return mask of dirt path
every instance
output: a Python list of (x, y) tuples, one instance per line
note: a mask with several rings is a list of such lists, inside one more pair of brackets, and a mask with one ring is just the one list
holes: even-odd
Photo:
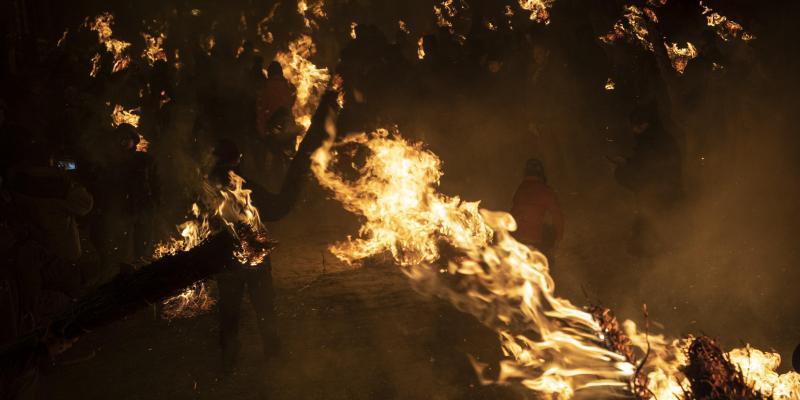
[(412, 291), (401, 272), (389, 264), (355, 268), (338, 263), (324, 251), (327, 243), (344, 236), (334, 230), (319, 229), (313, 234), (283, 234), (282, 246), (273, 257), (278, 295), (277, 308), (282, 350), (280, 358), (267, 365), (263, 360), (260, 342), (250, 305), (246, 301), (241, 337), (243, 347), (236, 372), (231, 375), (221, 374), (215, 314), (168, 322), (156, 317), (152, 308), (84, 337), (66, 357), (73, 358), (95, 351), (96, 355), (89, 360), (70, 365), (59, 365), (44, 374), (40, 387), (40, 399), (149, 399), (405, 399), (510, 398), (503, 390), (478, 386), (465, 354), (469, 353), (485, 360), (497, 357), (496, 338), (473, 319), (456, 312), (440, 302), (423, 297)]

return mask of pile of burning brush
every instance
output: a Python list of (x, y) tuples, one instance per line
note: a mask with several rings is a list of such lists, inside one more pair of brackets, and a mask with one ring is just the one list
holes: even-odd
[[(765, 400), (773, 398), (773, 394), (762, 393), (749, 386), (743, 372), (737, 368), (713, 338), (706, 336), (688, 338), (684, 356), (688, 362), (679, 369), (688, 382), (688, 387), (684, 387), (683, 399), (688, 400)], [(631, 390), (637, 399), (654, 399), (658, 396), (648, 389), (648, 377), (642, 372), (649, 356), (649, 350), (643, 355), (637, 354), (631, 340), (621, 328), (616, 318), (610, 310), (600, 307), (591, 307), (590, 311), (602, 329), (604, 346), (608, 349), (624, 356), (628, 362), (637, 366), (631, 385)]]

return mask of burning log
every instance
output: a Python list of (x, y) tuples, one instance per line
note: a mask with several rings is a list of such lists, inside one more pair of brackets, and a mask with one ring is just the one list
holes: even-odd
[(132, 273), (122, 274), (81, 299), (70, 309), (44, 326), (0, 348), (0, 378), (5, 381), (8, 374), (23, 371), (38, 360), (40, 355), (46, 354), (45, 341), (50, 338), (67, 341), (73, 340), (85, 333), (104, 326), (151, 304), (160, 302), (178, 293), (196, 282), (207, 278), (225, 269), (239, 266), (232, 256), (235, 245), (235, 239), (228, 233), (221, 233), (211, 237), (191, 250), (164, 257)]

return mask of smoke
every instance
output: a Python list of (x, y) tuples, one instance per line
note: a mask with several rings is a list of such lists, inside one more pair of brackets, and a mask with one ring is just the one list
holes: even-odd
[[(382, 112), (393, 116), (403, 134), (422, 141), (444, 160), (443, 191), (462, 194), (467, 200), (482, 200), (482, 207), (508, 210), (526, 158), (536, 156), (544, 160), (552, 186), (556, 189), (567, 216), (567, 237), (559, 250), (553, 272), (560, 295), (586, 303), (600, 303), (616, 310), (622, 317), (643, 321), (642, 305), (647, 304), (650, 322), (672, 336), (703, 332), (719, 338), (725, 346), (737, 346), (744, 342), (781, 352), (785, 363), (798, 340), (797, 300), (793, 290), (800, 275), (796, 266), (800, 258), (796, 243), (800, 222), (798, 211), (800, 167), (797, 162), (798, 140), (792, 114), (797, 79), (790, 67), (797, 64), (796, 57), (779, 61), (789, 22), (777, 17), (788, 10), (761, 10), (753, 16), (757, 39), (748, 43), (717, 40), (721, 71), (708, 60), (691, 60), (684, 75), (666, 79), (653, 66), (652, 54), (629, 48), (602, 48), (594, 39), (610, 27), (573, 11), (559, 19), (557, 7), (548, 31), (536, 31), (530, 41), (533, 51), (501, 55), (503, 65), (499, 72), (475, 71), (459, 76), (426, 71), (423, 65), (413, 76), (414, 91), (380, 93), (377, 97), (386, 98)], [(666, 247), (653, 259), (645, 262), (627, 253), (637, 201), (613, 179), (613, 167), (605, 157), (630, 153), (632, 142), (626, 118), (635, 101), (632, 87), (666, 88), (656, 94), (663, 114), (670, 119), (670, 131), (681, 144), (687, 199), (673, 212), (656, 220)], [(616, 91), (604, 91), (604, 83), (611, 75), (619, 83)], [(530, 81), (540, 67), (540, 80)], [(763, 26), (774, 18), (781, 23)]]
[[(487, 35), (489, 43), (523, 43), (517, 48), (493, 48), (485, 59), (473, 60), (478, 69), (438, 68), (427, 60), (416, 62), (416, 39), (437, 30), (425, 2), (363, 2), (350, 8), (332, 5), (313, 38), (319, 50), (315, 64), (333, 69), (350, 36), (350, 23), (375, 24), (392, 42), (400, 20), (408, 26), (410, 40), (400, 46), (408, 64), (394, 65), (380, 78), (389, 83), (370, 93), (365, 102), (381, 113), (381, 123), (398, 126), (405, 136), (422, 141), (444, 161), (443, 192), (456, 193), (489, 209), (508, 210), (526, 158), (537, 157), (544, 161), (551, 186), (556, 190), (567, 217), (567, 231), (552, 270), (559, 295), (583, 303), (600, 303), (617, 311), (624, 318), (642, 319), (641, 305), (647, 303), (650, 321), (672, 335), (701, 331), (720, 338), (727, 347), (747, 341), (760, 348), (776, 348), (786, 359), (797, 341), (800, 322), (795, 287), (800, 278), (800, 254), (796, 242), (800, 229), (800, 171), (796, 123), (797, 55), (782, 49), (792, 39), (791, 18), (798, 10), (760, 6), (743, 25), (758, 38), (748, 43), (718, 41), (722, 70), (714, 71), (701, 60), (709, 46), (699, 46), (699, 58), (690, 61), (684, 74), (666, 82), (653, 65), (652, 54), (621, 44), (602, 46), (596, 38), (609, 30), (622, 8), (605, 4), (597, 13), (569, 0), (556, 1), (549, 26), (515, 31), (506, 37)], [(629, 153), (633, 141), (625, 120), (641, 87), (655, 87), (663, 111), (671, 120), (670, 130), (682, 144), (687, 198), (680, 208), (658, 222), (669, 248), (646, 264), (627, 253), (636, 200), (613, 179), (613, 167), (605, 157)], [(165, 185), (164, 202), (174, 210), (188, 207), (186, 188), (196, 187), (201, 175), (203, 150), (212, 145), (206, 141), (195, 142), (197, 107), (190, 103), (176, 103), (167, 132), (153, 149)], [(223, 10), (208, 10), (179, 29), (215, 32), (229, 46), (237, 46), (239, 13), (225, 6)], [(354, 225), (347, 215), (330, 207), (314, 211), (325, 194), (313, 188), (293, 222), (301, 232), (304, 224)], [(292, 7), (280, 7), (269, 29), (275, 35), (273, 44), (254, 42), (269, 60), (303, 23)], [(465, 55), (464, 50), (449, 51), (440, 36), (444, 56)], [(178, 223), (174, 213), (163, 216), (165, 227)], [(603, 89), (609, 77), (618, 84), (613, 92)], [(257, 20), (270, 9), (252, 11)], [(485, 43), (468, 43), (460, 46), (492, 47)], [(470, 27), (456, 24), (457, 35)]]

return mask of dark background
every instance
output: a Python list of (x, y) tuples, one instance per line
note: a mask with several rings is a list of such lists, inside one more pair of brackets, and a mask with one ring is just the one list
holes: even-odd
[[(798, 126), (798, 2), (708, 1), (709, 6), (739, 23), (757, 38), (746, 44), (736, 40), (725, 42), (709, 34), (694, 2), (670, 2), (659, 12), (661, 32), (672, 41), (703, 43), (701, 54), (714, 42), (713, 60), (725, 68), (711, 73), (699, 59), (691, 61), (684, 75), (651, 72), (652, 56), (630, 44), (603, 45), (597, 40), (621, 15), (623, 2), (556, 0), (549, 25), (534, 28), (536, 41), (551, 51), (543, 79), (528, 84), (526, 72), (509, 67), (492, 76), (463, 75), (430, 85), (424, 93), (376, 92), (380, 105), (407, 137), (421, 140), (444, 160), (443, 190), (493, 209), (507, 209), (526, 158), (536, 155), (544, 160), (553, 187), (557, 190), (567, 217), (567, 233), (553, 272), (559, 293), (579, 304), (599, 303), (614, 309), (620, 316), (641, 321), (641, 304), (647, 303), (651, 320), (670, 336), (701, 332), (720, 338), (727, 347), (746, 343), (780, 352), (786, 362), (800, 338), (800, 246), (800, 142)], [(2, 2), (2, 72), (5, 97), (13, 115), (33, 114), (48, 89), (40, 74), (47, 69), (53, 45), (67, 28), (73, 33), (86, 17), (108, 10), (117, 17), (113, 35), (139, 45), (142, 21), (196, 8), (204, 10), (201, 18), (173, 17), (166, 42), (187, 32), (214, 32), (221, 41), (255, 36), (252, 27), (243, 32), (237, 28), (242, 10), (252, 22), (272, 8), (270, 1), (157, 1), (149, 2), (93, 1), (17, 1)], [(642, 69), (672, 124), (671, 129), (682, 146), (688, 198), (669, 230), (676, 250), (659, 256), (653, 266), (643, 268), (624, 250), (632, 218), (633, 198), (613, 180), (613, 170), (606, 157), (630, 152), (631, 140), (625, 120), (641, 94), (636, 78)], [(413, 38), (437, 30), (429, 1), (327, 1), (328, 17), (312, 35), (319, 49), (314, 61), (321, 66), (335, 67), (340, 50), (348, 41), (351, 21), (376, 24), (392, 40), (398, 18), (406, 22)], [(329, 243), (356, 223), (312, 187), (309, 201), (274, 230), (299, 242)], [(271, 44), (254, 41), (267, 60), (301, 30), (301, 22), (291, 3), (270, 26), (276, 40)], [(500, 40), (494, 44), (506, 60), (530, 56)], [(506, 2), (483, 1), (471, 5), (499, 11)], [(180, 180), (183, 173), (177, 166), (163, 178)], [(602, 90), (608, 77), (618, 84), (615, 91)], [(408, 62), (414, 63), (414, 43), (406, 47)], [(292, 272), (283, 273), (285, 287), (293, 287)], [(36, 85), (19, 82), (37, 82), (45, 85), (44, 92), (32, 90)], [(525, 12), (516, 10), (525, 25)], [(456, 23), (456, 33), (466, 29)]]

